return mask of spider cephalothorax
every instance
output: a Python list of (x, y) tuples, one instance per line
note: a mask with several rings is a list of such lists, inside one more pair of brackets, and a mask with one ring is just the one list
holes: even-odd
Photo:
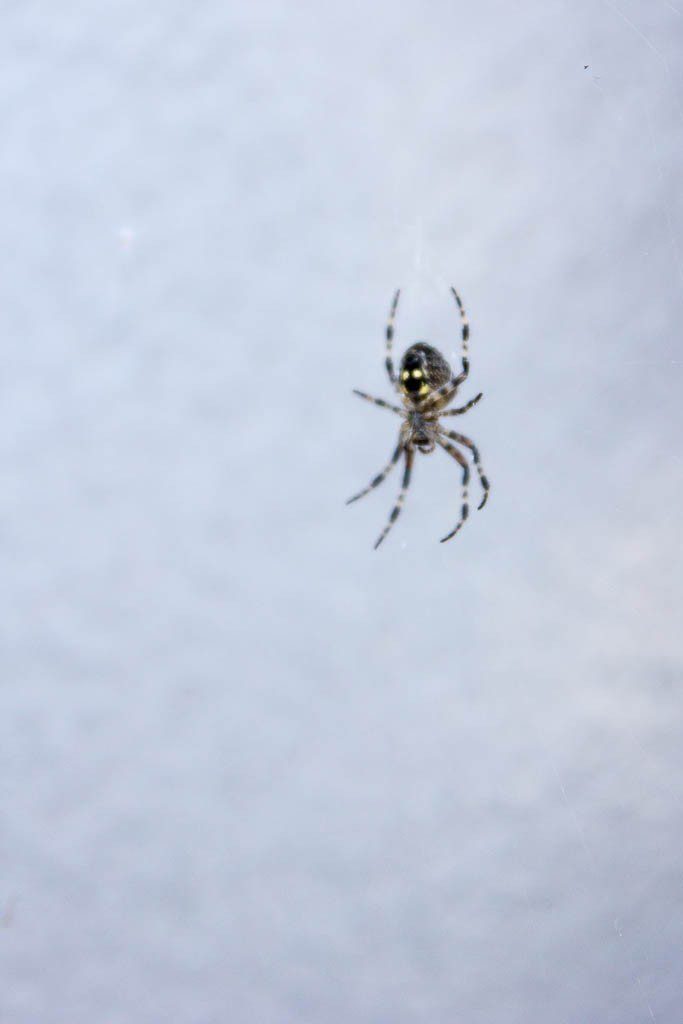
[(454, 398), (461, 383), (467, 378), (469, 371), (468, 348), (469, 326), (458, 292), (451, 288), (460, 313), (462, 333), (462, 372), (455, 377), (449, 364), (437, 349), (424, 342), (414, 343), (402, 357), (398, 378), (395, 373), (392, 355), (394, 322), (400, 291), (395, 293), (386, 330), (386, 367), (392, 385), (402, 398), (403, 408), (359, 391), (355, 393), (379, 406), (390, 409), (403, 417), (398, 444), (389, 463), (372, 481), (370, 485), (350, 499), (348, 503), (354, 502), (380, 484), (403, 454), (405, 463), (402, 487), (387, 524), (374, 546), (379, 547), (400, 513), (409, 484), (415, 450), (428, 454), (438, 445), (455, 459), (462, 468), (463, 501), (460, 518), (454, 529), (441, 540), (446, 541), (456, 534), (468, 516), (468, 498), (469, 466), (465, 457), (449, 440), (454, 441), (470, 450), (484, 494), (479, 509), (483, 507), (488, 497), (489, 483), (483, 472), (477, 447), (464, 435), (443, 429), (439, 417), (463, 414), (481, 399), (481, 393), (460, 408), (445, 409)]
[(404, 448), (408, 445), (416, 447), (425, 454), (433, 451), (437, 440), (437, 433), (434, 429), (432, 423), (419, 412), (413, 411), (408, 414), (401, 429), (401, 436)]

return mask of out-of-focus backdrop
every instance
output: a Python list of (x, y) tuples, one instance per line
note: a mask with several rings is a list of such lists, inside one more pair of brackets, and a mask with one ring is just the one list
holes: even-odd
[[(683, 755), (682, 632), (683, 10), (665, 0), (388, 3), (60, 2), (28, 2), (4, 6), (0, 39), (1, 384), (0, 421), (0, 794), (0, 1017), (4, 1024), (386, 1024), (678, 1024), (683, 1018)], [(458, 286), (471, 319), (471, 377), (460, 396), (486, 395), (458, 426), (479, 442), (492, 486), (490, 502), (448, 546), (437, 543), (459, 516), (461, 475), (443, 453), (418, 460), (404, 513), (380, 551), (371, 550), (397, 493), (399, 473), (355, 507), (343, 503), (381, 468), (392, 450), (399, 421), (353, 397), (354, 385), (388, 397), (382, 332), (393, 290), (402, 285), (396, 348), (427, 338), (457, 362), (460, 336), (449, 284)]]

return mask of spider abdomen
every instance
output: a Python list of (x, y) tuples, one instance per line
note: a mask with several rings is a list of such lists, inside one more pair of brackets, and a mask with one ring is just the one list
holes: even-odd
[(413, 401), (421, 402), (434, 390), (449, 382), (452, 378), (452, 372), (448, 363), (438, 350), (424, 342), (417, 342), (408, 349), (402, 358), (399, 380), (400, 388), (406, 396)]

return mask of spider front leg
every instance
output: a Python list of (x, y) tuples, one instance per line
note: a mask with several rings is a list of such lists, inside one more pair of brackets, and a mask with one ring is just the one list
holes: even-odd
[(468, 517), (469, 508), (468, 499), (469, 467), (465, 458), (457, 449), (444, 440), (437, 438), (439, 445), (456, 460), (463, 470), (462, 489), (462, 498), (463, 502), (459, 521), (451, 532), (441, 539), (442, 543), (447, 541), (453, 537), (461, 528)]
[(383, 541), (399, 515), (402, 508), (407, 490), (410, 482), (414, 452), (411, 447), (405, 447), (405, 465), (401, 489), (395, 505), (391, 513), (387, 524), (374, 545), (376, 550)]
[(484, 473), (478, 448), (468, 437), (457, 432), (445, 431), (441, 432), (451, 439), (456, 441), (469, 449), (472, 453), (473, 460), (478, 473), (479, 478), (484, 494), (481, 502), (478, 507), (478, 511), (482, 509), (486, 503), (490, 487), (489, 481)]
[(351, 498), (347, 500), (346, 505), (351, 504), (359, 499), (381, 484), (398, 461), (404, 448), (402, 439), (398, 445), (389, 462), (379, 474), (375, 476), (369, 485)]
[(394, 330), (394, 322), (401, 289), (397, 289), (393, 299), (386, 328), (386, 368), (392, 385), (396, 390), (397, 386), (397, 379), (394, 368), (392, 356), (392, 349)]

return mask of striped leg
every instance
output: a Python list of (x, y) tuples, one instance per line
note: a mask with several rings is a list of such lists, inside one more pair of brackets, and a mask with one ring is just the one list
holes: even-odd
[(477, 396), (468, 402), (464, 406), (448, 410), (439, 415), (447, 416), (460, 415), (466, 412), (480, 401), (484, 394), (480, 392)]
[(399, 515), (403, 505), (405, 497), (410, 481), (414, 452), (412, 448), (408, 447), (405, 450), (405, 465), (401, 489), (395, 505), (391, 513), (387, 524), (374, 545), (376, 550), (383, 541)]
[(404, 415), (404, 410), (399, 407), (389, 403), (382, 399), (371, 396), (368, 394), (354, 388), (353, 393), (370, 402), (381, 407), (386, 408), (399, 414), (400, 415)]
[(451, 285), (451, 290), (457, 304), (460, 313), (462, 333), (462, 356), (463, 372), (467, 375), (469, 368), (468, 350), (469, 332), (469, 322), (460, 298), (455, 288)]
[(394, 322), (400, 294), (400, 288), (395, 293), (392, 303), (386, 328), (386, 368), (393, 387), (397, 388), (397, 380), (392, 357), (392, 349), (394, 330)]
[(460, 385), (467, 378), (469, 371), (469, 354), (468, 350), (469, 332), (469, 323), (461, 300), (455, 288), (451, 286), (451, 290), (459, 310), (461, 322), (462, 350), (462, 371), (459, 375), (430, 394), (425, 404), (425, 411), (437, 407), (443, 407), (451, 401)]
[(463, 478), (462, 482), (463, 492), (463, 501), (460, 519), (453, 530), (440, 540), (442, 543), (447, 541), (453, 537), (460, 529), (468, 517), (469, 508), (468, 501), (469, 467), (465, 458), (454, 446), (443, 440), (437, 438), (439, 445), (456, 460), (462, 468), (463, 472)]
[(401, 439), (389, 462), (385, 467), (371, 482), (368, 486), (348, 500), (346, 504), (351, 504), (367, 494), (373, 489), (381, 484), (398, 461), (403, 450), (403, 443)]
[(475, 444), (466, 436), (456, 432), (443, 431), (446, 436), (468, 448), (472, 453), (474, 463), (477, 470), (484, 495), (482, 500), (478, 507), (478, 511), (482, 509), (486, 503), (490, 486), (489, 482), (483, 471), (479, 451)]
[(444, 408), (455, 396), (459, 387), (466, 379), (468, 373), (464, 372), (453, 378), (448, 383), (433, 391), (426, 398), (422, 411), (428, 412)]

